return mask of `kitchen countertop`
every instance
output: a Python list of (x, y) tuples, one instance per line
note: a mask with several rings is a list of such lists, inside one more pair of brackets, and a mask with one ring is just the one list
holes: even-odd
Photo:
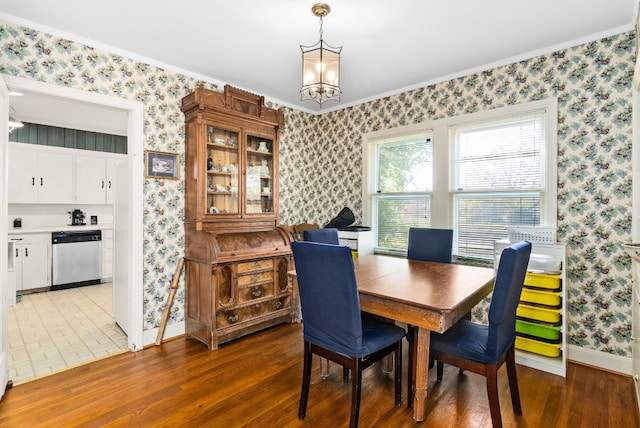
[(104, 223), (95, 225), (88, 224), (83, 226), (58, 225), (25, 227), (18, 228), (8, 227), (8, 235), (30, 234), (37, 233), (47, 233), (65, 231), (77, 231), (100, 230), (106, 230), (113, 229), (113, 224)]

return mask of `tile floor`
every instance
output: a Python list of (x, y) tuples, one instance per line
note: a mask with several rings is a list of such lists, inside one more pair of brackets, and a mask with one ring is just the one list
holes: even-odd
[(20, 301), (8, 311), (8, 323), (9, 378), (16, 384), (128, 350), (127, 345), (127, 337), (115, 323), (112, 314), (112, 283), (105, 283), (96, 285), (47, 292), (23, 295)]

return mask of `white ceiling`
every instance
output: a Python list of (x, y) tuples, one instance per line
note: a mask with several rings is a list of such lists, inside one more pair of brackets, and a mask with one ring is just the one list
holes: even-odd
[(324, 19), (324, 41), (333, 46), (343, 46), (341, 58), (341, 85), (343, 93), (341, 102), (327, 102), (321, 107), (313, 101), (300, 101), (301, 67), (300, 45), (313, 45), (319, 40), (319, 20), (310, 12), (315, 0), (236, 0), (232, 1), (184, 0), (180, 2), (165, 0), (119, 0), (99, 1), (73, 0), (0, 0), (0, 19), (27, 26), (221, 85), (227, 83), (264, 96), (277, 103), (312, 113), (327, 112), (363, 102), (576, 45), (633, 29), (639, 0), (397, 0), (327, 0), (333, 11)]

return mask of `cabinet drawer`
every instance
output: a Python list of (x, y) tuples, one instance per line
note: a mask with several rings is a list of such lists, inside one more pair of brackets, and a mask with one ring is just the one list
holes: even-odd
[(526, 302), (545, 305), (550, 306), (557, 306), (561, 305), (562, 299), (561, 292), (542, 291), (523, 287), (521, 295), (521, 301)]
[(286, 295), (275, 299), (247, 306), (226, 310), (221, 310), (216, 313), (216, 323), (218, 329), (248, 321), (273, 312), (289, 308), (290, 304), (290, 295)]
[(250, 262), (240, 263), (237, 264), (237, 272), (240, 274), (255, 271), (267, 269), (272, 269), (274, 266), (274, 259), (266, 259), (264, 260), (255, 260)]
[(274, 278), (274, 270), (269, 271), (252, 273), (248, 273), (244, 275), (238, 275), (237, 283), (239, 288), (240, 287), (266, 282), (273, 282)]
[(516, 336), (515, 344), (515, 348), (521, 350), (531, 352), (549, 357), (556, 358), (561, 356), (561, 344), (554, 344), (546, 343), (539, 341), (519, 336)]
[(524, 281), (524, 286), (548, 289), (551, 290), (560, 290), (562, 285), (561, 282), (561, 275), (557, 275), (539, 274), (535, 273), (527, 272)]
[(238, 288), (238, 302), (241, 303), (249, 302), (258, 299), (273, 296), (273, 283), (265, 283), (261, 284), (254, 285), (250, 287)]
[(527, 305), (521, 304), (517, 308), (516, 313), (517, 317), (524, 318), (536, 321), (551, 323), (561, 323), (562, 309), (551, 309), (540, 307), (535, 307)]

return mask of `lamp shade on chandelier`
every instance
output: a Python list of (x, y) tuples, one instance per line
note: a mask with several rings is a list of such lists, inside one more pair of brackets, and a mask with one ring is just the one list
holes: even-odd
[(323, 39), (323, 28), (322, 30), (323, 19), (330, 11), (329, 5), (320, 2), (312, 7), (312, 13), (320, 19), (320, 38), (319, 42), (311, 46), (300, 46), (302, 51), (302, 77), (301, 100), (313, 100), (317, 102), (321, 105), (326, 101), (332, 100), (339, 101), (341, 92), (339, 84), (340, 80), (340, 55), (342, 47), (332, 47), (325, 43)]

